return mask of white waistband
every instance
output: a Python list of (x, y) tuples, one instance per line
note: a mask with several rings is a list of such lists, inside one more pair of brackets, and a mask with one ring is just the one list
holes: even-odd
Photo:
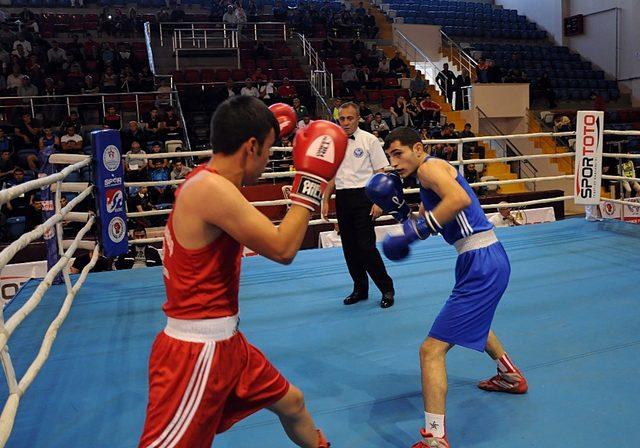
[(478, 249), (486, 247), (499, 241), (498, 240), (493, 230), (489, 230), (487, 231), (481, 232), (461, 239), (454, 242), (454, 245), (458, 253), (461, 254), (469, 251)]
[(165, 334), (176, 339), (192, 342), (200, 342), (204, 343), (214, 341), (220, 341), (228, 339), (235, 335), (238, 332), (239, 320), (238, 314), (228, 317), (209, 319), (196, 319), (190, 320), (167, 317), (167, 324), (164, 330)]

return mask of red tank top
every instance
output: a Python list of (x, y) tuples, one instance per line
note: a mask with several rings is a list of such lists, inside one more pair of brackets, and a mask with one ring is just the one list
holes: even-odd
[[(204, 319), (231, 316), (238, 313), (238, 297), (241, 259), (243, 246), (226, 233), (221, 233), (215, 240), (205, 247), (197, 249), (187, 249), (181, 246), (175, 237), (172, 221), (173, 211), (169, 216), (164, 233), (163, 250), (163, 274), (167, 298), (162, 308), (166, 315), (173, 318), (186, 319)], [(217, 173), (206, 166), (192, 171), (187, 179), (203, 169)], [(181, 189), (177, 188), (176, 199)]]

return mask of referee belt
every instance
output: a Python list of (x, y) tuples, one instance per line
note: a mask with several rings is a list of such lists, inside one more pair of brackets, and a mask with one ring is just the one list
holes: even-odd
[(165, 334), (173, 338), (185, 341), (203, 343), (221, 341), (232, 338), (238, 332), (239, 322), (239, 318), (237, 314), (232, 316), (226, 317), (207, 319), (179, 319), (168, 317), (166, 326), (164, 330)]
[(487, 230), (458, 240), (453, 243), (459, 255), (466, 252), (482, 248), (487, 247), (499, 241), (498, 240), (493, 230)]

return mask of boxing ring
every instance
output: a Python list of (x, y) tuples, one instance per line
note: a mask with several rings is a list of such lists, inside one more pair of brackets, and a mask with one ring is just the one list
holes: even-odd
[[(523, 396), (486, 393), (476, 388), (475, 382), (493, 374), (495, 366), (488, 357), (466, 350), (452, 349), (448, 359), (449, 388), (447, 420), (450, 442), (458, 447), (591, 446), (637, 447), (640, 441), (636, 401), (640, 388), (635, 378), (640, 368), (640, 305), (637, 290), (637, 267), (640, 260), (640, 226), (611, 220), (595, 223), (576, 218), (548, 224), (495, 229), (512, 261), (511, 282), (497, 312), (493, 327), (527, 376), (531, 391)], [(244, 257), (240, 291), (242, 330), (294, 384), (303, 389), (310, 412), (335, 447), (407, 447), (417, 440), (423, 414), (417, 350), (452, 286), (456, 252), (437, 237), (413, 246), (411, 256), (401, 263), (386, 263), (396, 287), (396, 304), (388, 310), (379, 309), (377, 297), (347, 308), (340, 302), (352, 287), (340, 249), (302, 250), (290, 266), (282, 266), (260, 257)], [(29, 281), (4, 310), (4, 325), (0, 334), (0, 347), (11, 347), (11, 363), (3, 350), (3, 364), (8, 381), (2, 385), (2, 397), (8, 397), (0, 422), (0, 434), (10, 447), (135, 447), (143, 424), (147, 395), (147, 359), (154, 336), (164, 327), (162, 270), (157, 268), (87, 274), (90, 264), (81, 274), (68, 276), (66, 284), (49, 286), (48, 282)], [(277, 447), (291, 446), (275, 416), (262, 410), (216, 438), (215, 446), (224, 448), (252, 446)], [(72, 244), (61, 259), (62, 272), (74, 248)], [(73, 209), (73, 200), (54, 219)], [(63, 326), (56, 316), (68, 313)], [(11, 258), (3, 251), (0, 261)], [(93, 218), (87, 215), (87, 229)]]

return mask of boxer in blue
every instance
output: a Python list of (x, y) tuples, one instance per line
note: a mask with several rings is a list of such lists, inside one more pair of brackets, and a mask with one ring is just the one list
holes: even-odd
[(372, 201), (403, 224), (401, 233), (387, 236), (383, 243), (384, 254), (391, 260), (401, 260), (409, 255), (409, 244), (438, 233), (458, 251), (455, 273), (456, 283), (420, 349), (423, 400), (425, 408), (425, 428), (421, 430), (422, 440), (414, 444), (412, 448), (450, 448), (445, 429), (445, 405), (447, 389), (446, 354), (455, 345), (487, 352), (497, 364), (497, 375), (478, 384), (482, 390), (522, 394), (528, 389), (525, 378), (506, 353), (501, 343), (491, 329), (491, 323), (497, 306), (508, 284), (510, 272), (508, 257), (493, 231), (493, 226), (486, 218), (478, 200), (466, 181), (447, 161), (426, 156), (419, 134), (411, 128), (401, 127), (393, 130), (386, 138), (384, 148), (393, 167), (401, 177), (417, 176), (420, 186), (421, 207), (419, 217), (415, 220), (403, 198), (401, 180), (394, 174), (377, 173), (371, 178), (366, 187), (367, 194)]

